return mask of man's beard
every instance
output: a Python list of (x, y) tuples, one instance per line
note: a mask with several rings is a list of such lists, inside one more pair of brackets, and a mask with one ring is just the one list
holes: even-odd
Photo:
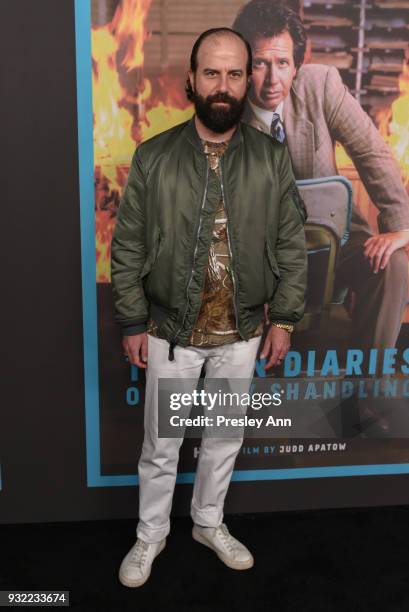
[[(225, 133), (239, 123), (244, 111), (246, 99), (246, 95), (240, 99), (235, 98), (224, 92), (217, 93), (205, 98), (193, 90), (192, 95), (192, 100), (194, 104), (196, 113), (201, 122), (210, 130), (216, 133)], [(215, 102), (225, 102), (229, 106), (211, 106)]]

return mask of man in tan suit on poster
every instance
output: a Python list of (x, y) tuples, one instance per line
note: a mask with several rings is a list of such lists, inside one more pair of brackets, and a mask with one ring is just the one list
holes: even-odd
[(246, 111), (243, 120), (287, 144), (296, 179), (306, 179), (336, 175), (335, 142), (340, 142), (351, 158), (372, 200), (379, 210), (378, 222), (380, 234), (375, 236), (357, 208), (353, 207), (350, 239), (341, 249), (336, 278), (336, 286), (353, 288), (356, 297), (353, 313), (354, 328), (358, 332), (354, 336), (362, 349), (394, 347), (400, 330), (403, 311), (407, 303), (408, 287), (408, 260), (404, 248), (409, 242), (409, 198), (402, 184), (399, 169), (390, 151), (369, 117), (345, 87), (336, 68), (317, 64), (302, 65), (306, 43), (306, 33), (300, 17), (281, 2), (274, 0), (250, 0), (236, 17), (233, 27), (250, 42), (253, 52), (252, 86)]

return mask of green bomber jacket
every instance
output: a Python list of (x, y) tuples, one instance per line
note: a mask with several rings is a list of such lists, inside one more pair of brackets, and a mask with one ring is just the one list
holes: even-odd
[(193, 118), (140, 144), (133, 157), (127, 183), (120, 203), (111, 248), (111, 268), (116, 321), (120, 323), (124, 336), (144, 332), (150, 317), (158, 324), (161, 336), (167, 338), (172, 350), (175, 345), (187, 346), (200, 309), (215, 215), (222, 195), (226, 211), (237, 329), (242, 340), (248, 340), (264, 316), (264, 304), (268, 303), (270, 321), (295, 324), (303, 317), (307, 271), (307, 261), (304, 227), (306, 212), (295, 183), (287, 148), (267, 135), (243, 123), (239, 124), (221, 161), (221, 182), (210, 169)]

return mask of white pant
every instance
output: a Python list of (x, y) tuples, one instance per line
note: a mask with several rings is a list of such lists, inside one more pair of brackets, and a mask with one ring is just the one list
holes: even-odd
[[(247, 341), (242, 341), (211, 348), (189, 347), (184, 348), (176, 346), (174, 350), (175, 361), (168, 361), (169, 344), (167, 341), (148, 335), (148, 365), (146, 373), (145, 411), (144, 420), (144, 441), (138, 466), (139, 484), (139, 521), (137, 527), (137, 536), (148, 543), (157, 542), (167, 536), (170, 530), (170, 514), (178, 464), (179, 450), (184, 438), (158, 438), (158, 378), (195, 379), (195, 384), (188, 390), (184, 384), (182, 392), (191, 392), (195, 387), (204, 364), (207, 378), (249, 379), (243, 392), (248, 392), (254, 372), (256, 358), (261, 338), (257, 337)], [(243, 437), (226, 438), (206, 437), (205, 430), (202, 438), (191, 504), (191, 515), (194, 522), (203, 526), (216, 527), (222, 523), (224, 501), (231, 478), (236, 457), (242, 445)]]

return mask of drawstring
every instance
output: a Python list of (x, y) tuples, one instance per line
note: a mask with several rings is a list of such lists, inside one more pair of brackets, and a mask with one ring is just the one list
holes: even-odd
[(176, 344), (174, 341), (171, 341), (169, 346), (169, 350), (168, 359), (170, 361), (174, 361), (174, 348)]

